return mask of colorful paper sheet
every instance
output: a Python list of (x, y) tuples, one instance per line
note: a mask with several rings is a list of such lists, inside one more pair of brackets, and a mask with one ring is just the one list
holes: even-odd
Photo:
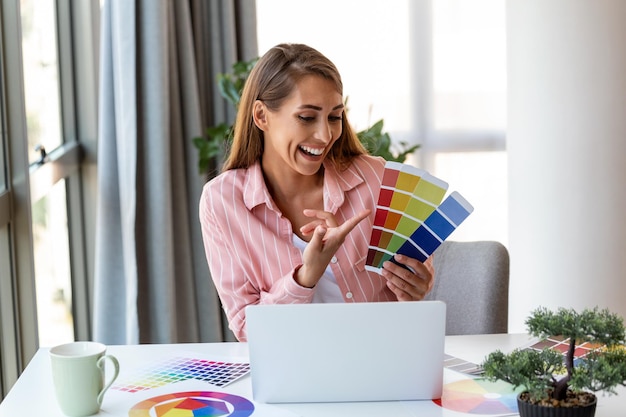
[(443, 200), (449, 185), (423, 170), (405, 164), (394, 162), (387, 162), (378, 199), (365, 268), (378, 273), (384, 262), (391, 259), (397, 252), (424, 262), (434, 251), (473, 211), (473, 207), (456, 191)]
[(159, 363), (155, 363), (130, 378), (121, 379), (113, 385), (111, 389), (132, 393), (151, 389), (186, 380), (196, 380), (206, 382), (219, 387), (225, 386), (248, 374), (250, 369), (249, 363), (243, 363), (211, 360), (192, 357), (172, 357)]

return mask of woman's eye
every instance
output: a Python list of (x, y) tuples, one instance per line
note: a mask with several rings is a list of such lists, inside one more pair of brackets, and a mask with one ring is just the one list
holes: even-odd
[(298, 118), (302, 121), (306, 122), (310, 122), (314, 120), (315, 119), (314, 117), (302, 116), (298, 116)]
[(329, 121), (334, 122), (338, 122), (342, 121), (342, 116), (329, 116)]

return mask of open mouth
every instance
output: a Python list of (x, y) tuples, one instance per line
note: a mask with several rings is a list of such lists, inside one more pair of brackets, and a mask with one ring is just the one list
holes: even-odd
[(306, 154), (310, 156), (320, 156), (324, 153), (324, 148), (314, 148), (306, 146), (299, 146), (299, 149)]

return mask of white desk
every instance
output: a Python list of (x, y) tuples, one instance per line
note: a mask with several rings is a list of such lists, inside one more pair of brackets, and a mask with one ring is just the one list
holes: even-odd
[[(467, 415), (436, 406), (431, 402), (380, 402), (325, 404), (299, 404), (267, 405), (254, 403), (255, 410), (252, 416), (307, 416), (342, 417), (419, 416), (456, 417)], [(0, 417), (34, 416), (63, 417), (56, 403), (51, 376), (48, 349), (42, 348), (36, 354), (0, 406)], [(128, 376), (131, 371), (143, 361), (170, 356), (196, 354), (204, 358), (247, 360), (247, 345), (243, 343), (213, 343), (209, 344), (137, 345), (131, 346), (110, 346), (107, 352), (117, 356), (121, 366), (119, 381)], [(252, 399), (249, 375), (219, 390), (203, 381), (186, 381), (132, 394), (111, 390), (105, 395), (101, 416), (129, 416), (128, 398), (132, 398), (131, 405), (145, 400), (174, 392), (187, 391), (218, 391)], [(486, 354), (496, 349), (507, 351), (527, 344), (529, 340), (526, 335), (483, 335), (479, 336), (452, 336), (446, 338), (446, 353), (476, 363), (481, 363)], [(596, 417), (611, 417), (622, 415), (626, 406), (626, 389), (621, 388), (619, 396), (607, 396), (600, 394)], [(146, 412), (131, 416), (152, 415)], [(445, 375), (448, 383), (450, 374)]]

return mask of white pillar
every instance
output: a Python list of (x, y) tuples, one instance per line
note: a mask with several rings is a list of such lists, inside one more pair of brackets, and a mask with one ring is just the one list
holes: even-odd
[(526, 331), (524, 321), (531, 310), (540, 305), (552, 308), (561, 306), (579, 309), (592, 306), (606, 307), (626, 318), (626, 23), (626, 0), (507, 0), (508, 81), (508, 133), (507, 144), (509, 160), (509, 248), (511, 256), (510, 311), (509, 332)]

